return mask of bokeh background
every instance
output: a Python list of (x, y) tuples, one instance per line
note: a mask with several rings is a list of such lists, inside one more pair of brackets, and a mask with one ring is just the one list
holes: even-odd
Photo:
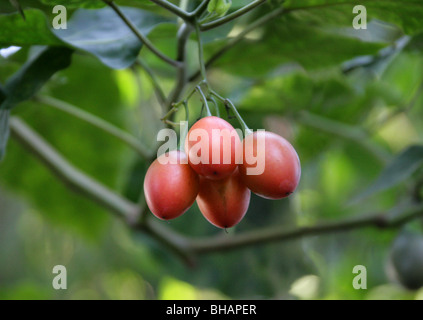
[[(287, 199), (271, 201), (252, 195), (250, 208), (240, 224), (227, 232), (213, 227), (203, 218), (196, 205), (178, 219), (163, 224), (187, 237), (230, 236), (273, 226), (286, 230), (328, 222), (337, 223), (369, 213), (401, 211), (401, 206), (421, 199), (423, 131), (423, 6), (421, 1), (362, 1), (367, 9), (367, 29), (354, 30), (351, 1), (310, 1), (268, 2), (242, 18), (203, 34), (206, 61), (222, 48), (228, 50), (208, 68), (209, 81), (217, 92), (233, 101), (251, 129), (263, 128), (286, 137), (297, 149), (302, 165), (302, 177), (297, 191)], [(301, 237), (287, 241), (271, 241), (227, 251), (200, 255), (194, 267), (189, 267), (174, 253), (146, 234), (130, 229), (125, 222), (81, 195), (73, 193), (25, 148), (12, 137), (0, 166), (0, 299), (423, 299), (423, 244), (422, 219), (417, 217), (393, 228), (366, 227)], [(154, 148), (158, 130), (163, 127), (162, 116), (149, 76), (142, 68), (113, 69), (88, 51), (76, 50), (69, 67), (56, 73), (38, 93), (68, 102), (129, 132), (150, 148)], [(12, 115), (21, 117), (75, 166), (132, 201), (138, 201), (148, 162), (118, 140), (76, 118), (39, 102), (27, 100), (12, 109)], [(19, 36), (28, 32), (15, 9), (3, 0), (0, 9), (0, 47), (22, 46), (16, 54), (0, 56), (0, 84), (4, 83), (34, 55), (36, 42)], [(174, 18), (147, 1), (116, 1), (115, 3), (166, 16), (171, 21), (154, 26), (147, 37), (169, 56), (175, 55), (177, 25)], [(174, 71), (143, 48), (139, 55), (154, 71), (165, 92), (169, 92), (174, 82)], [(55, 1), (22, 1), (28, 24), (41, 18), (47, 27), (52, 18), (51, 9)], [(228, 44), (253, 22), (284, 5), (287, 11), (253, 30), (233, 46)], [(53, 290), (54, 265), (64, 265), (67, 269), (67, 290)], [(357, 290), (352, 286), (355, 265), (364, 265), (367, 271), (367, 290)], [(190, 73), (198, 69), (197, 43), (193, 37), (187, 45)], [(199, 117), (200, 105), (195, 97), (190, 105), (191, 123)], [(69, 3), (69, 18), (87, 2), (82, 0)], [(232, 11), (250, 2), (233, 0)], [(406, 152), (412, 145), (420, 152), (411, 156)], [(222, 116), (239, 128), (235, 119), (228, 119), (223, 107)], [(32, 32), (50, 32), (45, 26)], [(182, 110), (174, 120), (185, 118)], [(367, 189), (376, 182), (378, 188)], [(197, 1), (188, 1), (193, 8)]]

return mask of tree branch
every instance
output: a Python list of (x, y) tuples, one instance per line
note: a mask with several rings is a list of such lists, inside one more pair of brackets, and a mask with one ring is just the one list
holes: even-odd
[[(323, 223), (313, 226), (306, 226), (288, 230), (278, 227), (269, 227), (232, 236), (226, 235), (217, 237), (197, 238), (188, 238), (173, 231), (166, 227), (162, 222), (147, 216), (148, 210), (146, 206), (140, 207), (105, 187), (73, 166), (40, 136), (17, 117), (12, 117), (10, 121), (12, 136), (39, 159), (69, 188), (92, 200), (126, 220), (131, 228), (145, 232), (166, 246), (190, 265), (194, 264), (196, 255), (213, 252), (233, 250), (248, 246), (279, 241), (284, 241), (343, 231), (349, 231), (367, 227), (380, 228), (397, 228), (412, 220), (423, 216), (423, 203), (414, 204), (398, 210), (381, 213), (371, 214), (358, 218), (335, 222)], [(140, 215), (143, 219), (139, 219)]]
[(165, 0), (149, 0), (152, 2), (164, 8), (170, 12), (173, 13), (182, 19), (187, 22), (191, 21), (191, 15), (186, 12), (177, 6)]
[(287, 241), (307, 237), (344, 231), (349, 231), (369, 227), (382, 229), (389, 228), (396, 228), (401, 226), (412, 220), (423, 216), (423, 203), (410, 206), (404, 209), (393, 217), (391, 216), (391, 212), (371, 214), (358, 218), (343, 221), (300, 227), (290, 230), (285, 230), (279, 227), (271, 227), (232, 236), (221, 236), (213, 238), (201, 239), (196, 239), (190, 242), (191, 244), (189, 250), (197, 254), (202, 254), (219, 251), (219, 252), (237, 249), (248, 246), (278, 241)]
[(161, 225), (160, 221), (147, 219), (148, 208), (144, 203), (137, 205), (126, 199), (116, 193), (73, 166), (47, 142), (36, 132), (32, 129), (22, 120), (15, 116), (10, 119), (10, 126), (12, 137), (32, 153), (70, 189), (93, 201), (126, 221), (130, 227), (139, 230), (143, 230), (159, 241), (174, 252), (191, 266), (194, 262), (186, 238)]
[(40, 160), (68, 187), (74, 191), (83, 195), (92, 200), (121, 217), (129, 221), (134, 219), (139, 209), (136, 205), (117, 194), (73, 166), (37, 133), (33, 130), (23, 121), (17, 117), (10, 118), (10, 127), (13, 138), (22, 144), (25, 148), (36, 156)]
[(184, 23), (179, 29), (178, 33), (177, 54), (177, 60), (179, 64), (177, 71), (177, 77), (175, 85), (172, 91), (169, 95), (166, 103), (167, 105), (167, 111), (172, 107), (172, 103), (176, 102), (181, 96), (187, 83), (188, 79), (187, 73), (186, 54), (186, 44), (193, 29), (191, 25)]
[(153, 154), (153, 152), (143, 145), (142, 145), (140, 141), (133, 136), (127, 132), (100, 118), (79, 108), (68, 103), (51, 97), (45, 96), (38, 96), (33, 99), (38, 102), (52, 107), (67, 113), (89, 124), (98, 128), (112, 136), (118, 139), (130, 147), (145, 159), (149, 159)]

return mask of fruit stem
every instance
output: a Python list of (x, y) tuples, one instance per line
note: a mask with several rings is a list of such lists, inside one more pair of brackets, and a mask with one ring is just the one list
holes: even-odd
[(212, 102), (215, 108), (215, 110), (216, 116), (220, 118), (220, 114), (219, 107), (217, 101), (212, 97), (214, 96), (208, 95), (210, 96), (206, 99)]
[(201, 97), (203, 103), (206, 109), (206, 116), (212, 116), (211, 111), (210, 113), (210, 109), (207, 102), (207, 99), (204, 94), (200, 86), (198, 86), (200, 85), (196, 86), (195, 90), (197, 90)]
[(231, 109), (238, 121), (242, 127), (244, 131), (244, 135), (246, 136), (253, 133), (253, 132), (247, 125), (239, 113), (235, 106), (229, 99), (225, 98), (224, 98), (218, 94), (213, 90), (210, 90), (210, 94), (214, 96), (218, 99), (223, 102), (225, 106)]
[(184, 151), (184, 143), (186, 139), (187, 133), (188, 135), (189, 121), (189, 112), (187, 100), (182, 102), (183, 103), (185, 110), (186, 116), (186, 120), (184, 124), (182, 121), (180, 128), (180, 139), (178, 143), (178, 150), (185, 152)]
[(208, 87), (206, 71), (204, 60), (203, 50), (203, 46), (201, 38), (201, 32), (200, 30), (198, 21), (196, 21), (195, 26), (197, 39), (198, 45), (198, 51), (200, 68), (201, 74), (204, 82), (207, 86)]

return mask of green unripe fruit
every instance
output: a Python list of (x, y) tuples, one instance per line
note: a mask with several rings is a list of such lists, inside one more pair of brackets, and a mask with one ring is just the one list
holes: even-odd
[(232, 4), (232, 0), (211, 0), (209, 3), (208, 7), (208, 11), (211, 13), (213, 13), (213, 12), (219, 17), (221, 17), (225, 15), (230, 8)]
[(412, 290), (416, 290), (423, 286), (423, 235), (407, 232), (402, 232), (395, 240), (391, 249), (390, 256), (391, 270), (395, 279), (401, 283), (405, 287)]

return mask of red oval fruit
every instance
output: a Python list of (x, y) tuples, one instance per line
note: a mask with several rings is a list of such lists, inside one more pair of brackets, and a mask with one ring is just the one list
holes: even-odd
[(217, 180), (225, 178), (231, 175), (238, 165), (241, 154), (240, 150), (241, 142), (237, 132), (230, 123), (218, 117), (213, 116), (209, 116), (201, 119), (194, 124), (189, 131), (185, 143), (185, 151), (188, 156), (190, 166), (200, 175), (212, 180)]
[[(299, 182), (301, 174), (301, 167), (299, 158), (297, 153), (293, 146), (284, 138), (272, 132), (255, 132), (246, 136), (243, 142), (243, 162), (239, 167), (242, 181), (252, 192), (264, 198), (271, 199), (280, 199), (289, 196), (296, 188)], [(264, 142), (265, 150), (260, 149)], [(254, 164), (253, 160), (252, 156), (257, 157)], [(263, 169), (261, 173), (257, 174), (261, 169)]]
[(180, 216), (188, 210), (194, 202), (198, 193), (199, 187), (199, 177), (188, 164), (186, 154), (183, 152), (174, 150), (160, 156), (152, 163), (147, 171), (144, 181), (144, 191), (147, 204), (152, 213), (157, 217), (164, 220), (173, 219)]
[(229, 228), (239, 223), (245, 215), (249, 205), (251, 192), (241, 181), (238, 169), (236, 169), (232, 175), (224, 179), (218, 180), (209, 180), (203, 177), (200, 177), (200, 184), (199, 193), (196, 200), (199, 208), (204, 217), (212, 224), (220, 228)]

